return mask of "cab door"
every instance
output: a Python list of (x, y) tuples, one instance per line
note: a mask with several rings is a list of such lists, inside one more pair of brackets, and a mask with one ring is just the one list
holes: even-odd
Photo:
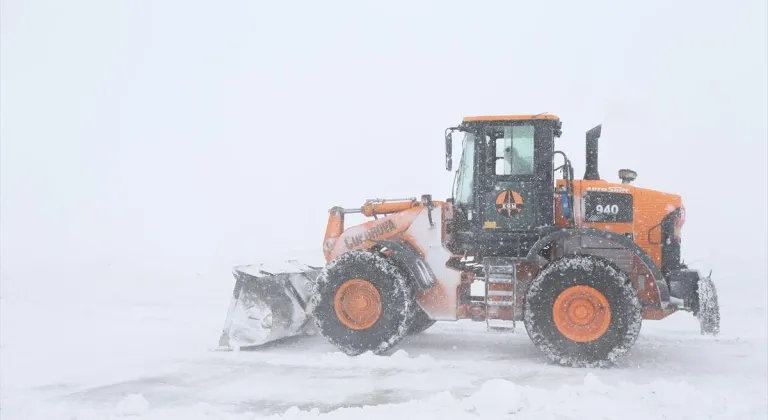
[(482, 228), (487, 232), (529, 231), (535, 228), (537, 217), (536, 213), (538, 205), (536, 166), (535, 128), (533, 124), (489, 126), (484, 128), (484, 133), (487, 181), (482, 202)]

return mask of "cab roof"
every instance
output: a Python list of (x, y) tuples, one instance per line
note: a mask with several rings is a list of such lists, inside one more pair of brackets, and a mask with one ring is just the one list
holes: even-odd
[(542, 113), (543, 114), (527, 115), (505, 115), (483, 116), (472, 116), (464, 117), (463, 122), (473, 122), (496, 121), (510, 121), (533, 120), (559, 120), (559, 117), (555, 115)]

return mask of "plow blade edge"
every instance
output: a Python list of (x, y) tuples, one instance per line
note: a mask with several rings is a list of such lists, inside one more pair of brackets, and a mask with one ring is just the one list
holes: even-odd
[(306, 312), (306, 303), (310, 297), (312, 284), (322, 269), (293, 261), (289, 261), (278, 267), (268, 267), (264, 265), (251, 265), (234, 267), (233, 274), (236, 280), (232, 298), (229, 306), (225, 323), (219, 342), (219, 347), (223, 349), (236, 349), (257, 346), (284, 338), (303, 334), (313, 331), (313, 323)]

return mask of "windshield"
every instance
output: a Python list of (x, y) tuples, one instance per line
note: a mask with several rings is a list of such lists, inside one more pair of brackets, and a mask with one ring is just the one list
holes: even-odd
[(465, 133), (463, 141), (462, 155), (459, 167), (457, 171), (457, 177), (455, 199), (456, 203), (463, 203), (467, 204), (471, 203), (472, 197), (472, 186), (474, 173), (475, 139), (475, 135), (471, 133)]

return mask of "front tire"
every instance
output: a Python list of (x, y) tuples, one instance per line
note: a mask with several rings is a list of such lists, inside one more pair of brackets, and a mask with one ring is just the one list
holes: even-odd
[(353, 356), (370, 351), (377, 355), (385, 352), (397, 344), (407, 333), (415, 303), (411, 288), (402, 272), (388, 259), (381, 255), (366, 251), (350, 251), (334, 259), (322, 270), (315, 283), (309, 307), (319, 332), (332, 344), (348, 355)]
[(534, 343), (553, 362), (572, 367), (604, 367), (612, 364), (629, 350), (638, 337), (642, 321), (641, 304), (628, 277), (609, 263), (596, 257), (582, 255), (564, 257), (547, 265), (532, 282), (526, 294), (524, 316), (526, 330)]

